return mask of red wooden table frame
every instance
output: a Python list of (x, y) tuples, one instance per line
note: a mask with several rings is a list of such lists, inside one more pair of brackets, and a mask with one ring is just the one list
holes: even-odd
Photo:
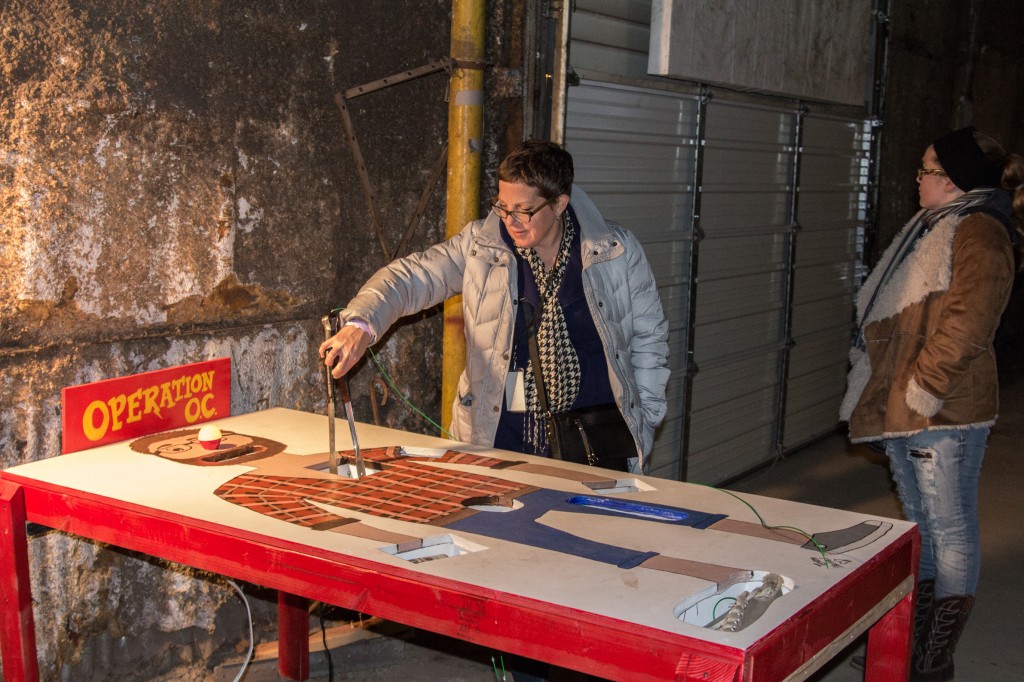
[(603, 677), (626, 680), (675, 680), (679, 682), (773, 682), (819, 666), (841, 650), (852, 635), (869, 628), (866, 680), (875, 682), (907, 678), (913, 601), (913, 578), (918, 561), (919, 537), (914, 526), (812, 603), (745, 650), (520, 596), (378, 563), (70, 489), (5, 472), (0, 474), (0, 650), (5, 681), (38, 680), (26, 531), (27, 521), (277, 590), (279, 594), (280, 674), (301, 681), (309, 675), (307, 600), (316, 600)]

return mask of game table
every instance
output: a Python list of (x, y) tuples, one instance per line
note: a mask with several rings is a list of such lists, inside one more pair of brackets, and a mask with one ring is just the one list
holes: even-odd
[[(607, 678), (619, 680), (766, 681), (805, 679), (865, 631), (869, 631), (866, 680), (906, 679), (919, 539), (916, 526), (906, 522), (527, 456), (358, 423), (357, 432), (368, 475), (357, 480), (349, 476), (345, 453), (337, 475), (328, 470), (326, 416), (279, 408), (216, 420), (226, 441), (211, 452), (196, 450), (196, 430), (113, 443), (0, 471), (0, 648), (6, 682), (38, 679), (26, 528), (28, 521), (279, 591), (280, 672), (291, 680), (309, 677), (307, 600), (320, 601)], [(337, 428), (339, 449), (352, 448), (347, 428)]]

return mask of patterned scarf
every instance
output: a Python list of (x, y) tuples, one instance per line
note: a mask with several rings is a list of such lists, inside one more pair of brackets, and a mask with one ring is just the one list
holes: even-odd
[[(519, 254), (529, 266), (537, 283), (540, 300), (540, 323), (536, 333), (542, 374), (549, 409), (553, 412), (570, 410), (579, 392), (581, 375), (579, 360), (571, 342), (562, 309), (558, 302), (557, 296), (569, 258), (575, 230), (568, 211), (563, 214), (563, 235), (553, 267), (549, 271), (533, 248), (516, 248)], [(533, 418), (528, 420), (526, 439), (531, 443), (540, 445), (545, 441), (543, 428), (539, 428), (540, 408), (537, 397), (537, 386), (531, 360), (524, 371), (524, 395), (528, 412)]]
[(870, 314), (878, 296), (920, 239), (926, 234), (943, 218), (950, 215), (964, 216), (982, 209), (998, 219), (1007, 227), (1011, 243), (1015, 243), (1013, 230), (1009, 225), (1009, 219), (1012, 212), (1008, 193), (1001, 189), (989, 188), (980, 188), (972, 190), (945, 204), (933, 209), (922, 209), (912, 219), (910, 224), (896, 236), (901, 241), (890, 244), (873, 271), (863, 283), (861, 292), (858, 296), (858, 310), (859, 324), (854, 346), (862, 351), (866, 349), (863, 334), (864, 327), (870, 320)]

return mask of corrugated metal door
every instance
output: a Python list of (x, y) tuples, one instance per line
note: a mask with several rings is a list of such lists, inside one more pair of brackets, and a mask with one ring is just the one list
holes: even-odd
[(669, 413), (658, 433), (650, 471), (655, 476), (680, 479), (680, 456), (685, 408), (685, 351), (687, 341), (695, 161), (696, 99), (658, 91), (589, 82), (573, 89), (567, 113), (567, 128), (573, 130), (566, 147), (574, 154), (576, 181), (597, 202), (606, 218), (632, 230), (643, 243), (657, 281), (669, 325), (672, 374), (668, 388)]
[(791, 353), (785, 417), (784, 444), (786, 449), (796, 448), (834, 430), (839, 407), (845, 388), (853, 299), (859, 282), (857, 249), (862, 242), (866, 211), (869, 153), (871, 129), (867, 121), (807, 115), (803, 126), (798, 217), (800, 228), (797, 238), (792, 319), (794, 345)]
[(735, 476), (774, 456), (780, 375), (786, 343), (786, 302), (795, 146), (796, 117), (794, 112), (712, 101), (707, 110), (700, 225), (704, 235), (700, 247), (694, 335), (694, 357), (698, 369), (693, 382), (687, 479), (710, 484)]
[(857, 285), (857, 249), (862, 240), (870, 127), (864, 120), (811, 114), (780, 98), (778, 107), (759, 105), (725, 93), (708, 100), (645, 76), (651, 4), (648, 0), (577, 0), (572, 20), (570, 62), (583, 81), (568, 91), (564, 140), (576, 159), (577, 182), (588, 191), (607, 217), (633, 230), (643, 243), (656, 275), (670, 324), (672, 377), (668, 389), (669, 415), (656, 437), (652, 474), (711, 484), (728, 480), (837, 428), (839, 400), (844, 388), (854, 292)]

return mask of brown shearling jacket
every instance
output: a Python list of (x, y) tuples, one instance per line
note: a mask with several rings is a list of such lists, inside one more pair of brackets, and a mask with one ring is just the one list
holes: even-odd
[[(1005, 228), (998, 220), (983, 212), (964, 216), (948, 216), (938, 221), (920, 240), (879, 293), (863, 328), (866, 352), (854, 350), (848, 390), (840, 416), (849, 422), (851, 441), (858, 442), (905, 436), (933, 428), (952, 428), (992, 425), (998, 413), (998, 388), (996, 362), (992, 342), (1011, 290), (1014, 276), (1013, 250)], [(870, 276), (858, 298), (858, 310), (862, 312), (873, 287)], [(879, 264), (878, 271), (891, 255), (888, 250)]]

